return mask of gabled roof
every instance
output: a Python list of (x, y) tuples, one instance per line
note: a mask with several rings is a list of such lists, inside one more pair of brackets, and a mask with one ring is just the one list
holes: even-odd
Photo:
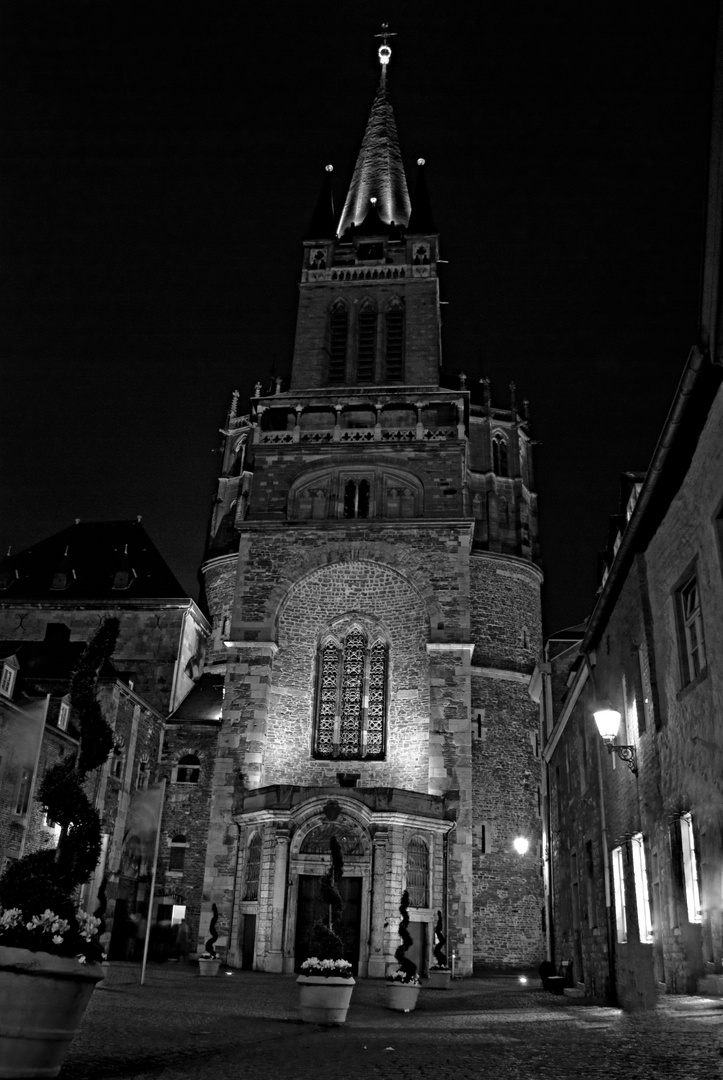
[(340, 237), (351, 225), (360, 226), (374, 205), (382, 222), (406, 227), (410, 219), (411, 207), (394, 116), (388, 93), (385, 69), (383, 69), (379, 86), (374, 99), (351, 182), (337, 230)]
[(81, 599), (108, 599), (120, 603), (127, 599), (154, 598), (184, 598), (187, 594), (163, 559), (140, 522), (135, 521), (78, 522), (63, 531), (3, 560), (0, 564), (0, 602), (28, 598), (42, 598), (59, 602)]

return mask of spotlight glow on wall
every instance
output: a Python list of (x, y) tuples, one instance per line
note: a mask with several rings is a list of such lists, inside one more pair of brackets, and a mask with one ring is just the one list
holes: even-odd
[(523, 837), (518, 837), (514, 839), (513, 845), (515, 849), (518, 854), (523, 855), (528, 851), (529, 846), (529, 842), (527, 838)]

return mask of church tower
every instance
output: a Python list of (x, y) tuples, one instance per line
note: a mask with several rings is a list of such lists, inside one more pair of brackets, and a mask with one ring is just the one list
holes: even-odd
[[(413, 958), (427, 971), (438, 911), (460, 975), (479, 965), (537, 965), (542, 958), (537, 712), (526, 686), (541, 644), (537, 524), (529, 428), (512, 395), (507, 407), (494, 407), (487, 384), (471, 393), (462, 374), (449, 389), (441, 378), (439, 247), (421, 159), (410, 199), (389, 92), (387, 35), (381, 35), (381, 76), (350, 185), (339, 213), (334, 211), (331, 166), (303, 248), (298, 314), (290, 384), (265, 395), (259, 382), (249, 411), (241, 416), (235, 396), (224, 432), (224, 457), (202, 575), (214, 629), (205, 668), (223, 684), (212, 784), (201, 937), (214, 903), (228, 962), (270, 971), (295, 971), (308, 954), (310, 927), (320, 913), (319, 882), (328, 865), (329, 838), (335, 835), (344, 853), (345, 938), (347, 955), (360, 976), (383, 977), (393, 965), (402, 890), (409, 890)], [(519, 837), (530, 843), (526, 854), (514, 849)]]

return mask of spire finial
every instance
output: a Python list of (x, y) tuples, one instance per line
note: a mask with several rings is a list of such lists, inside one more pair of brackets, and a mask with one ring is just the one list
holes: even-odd
[(379, 61), (382, 66), (382, 78), (386, 73), (386, 68), (390, 60), (392, 51), (388, 43), (388, 38), (392, 36), (396, 36), (396, 33), (389, 31), (389, 26), (388, 22), (382, 22), (382, 31), (374, 36), (377, 38), (382, 38), (382, 43), (378, 50)]

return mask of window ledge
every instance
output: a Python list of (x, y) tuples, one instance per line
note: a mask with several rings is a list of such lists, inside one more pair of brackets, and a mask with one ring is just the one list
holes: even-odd
[(678, 691), (677, 696), (678, 701), (682, 700), (700, 684), (705, 681), (708, 675), (708, 668), (706, 665), (697, 676)]

